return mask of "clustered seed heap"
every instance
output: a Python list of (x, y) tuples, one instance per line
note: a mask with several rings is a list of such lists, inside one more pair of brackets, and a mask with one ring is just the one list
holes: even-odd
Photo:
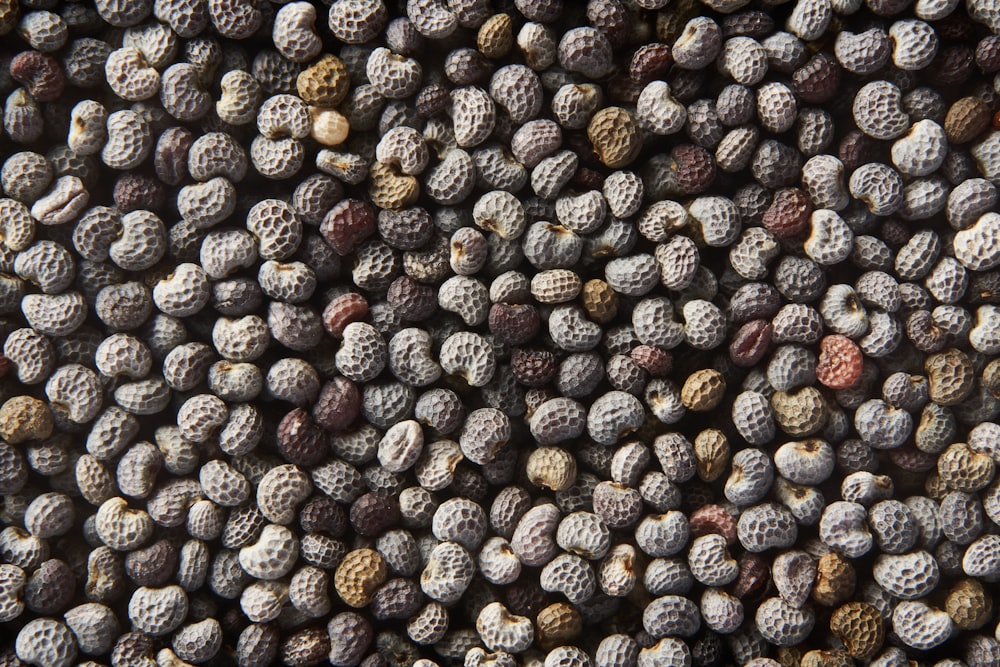
[(588, 0), (94, 0), (0, 0), (2, 123), (0, 182), (0, 667), (360, 666), (365, 667), (884, 667), (1000, 666), (1000, 478), (1000, 7), (995, 0)]

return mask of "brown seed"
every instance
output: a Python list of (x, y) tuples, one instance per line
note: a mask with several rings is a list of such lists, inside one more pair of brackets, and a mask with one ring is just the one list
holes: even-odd
[(741, 327), (734, 336), (729, 348), (729, 355), (732, 362), (739, 367), (749, 368), (758, 363), (768, 351), (773, 333), (773, 325), (766, 320), (760, 319), (748, 322)]
[(708, 189), (715, 180), (716, 172), (714, 159), (708, 151), (700, 146), (692, 144), (681, 144), (673, 148), (670, 153), (670, 170), (666, 175), (670, 184), (666, 186), (666, 191), (684, 195), (696, 195)]
[(1000, 398), (1000, 359), (994, 359), (983, 368), (982, 375), (982, 385), (996, 398)]
[(336, 569), (334, 582), (336, 591), (343, 601), (351, 607), (360, 608), (369, 604), (378, 588), (385, 582), (388, 572), (384, 559), (376, 550), (368, 548), (362, 548), (348, 552)]
[(885, 638), (885, 633), (883, 621), (878, 611), (866, 602), (852, 601), (843, 605), (833, 612), (830, 619), (830, 628), (833, 634), (844, 643), (848, 653), (854, 658), (866, 660), (875, 655), (881, 647)]
[(791, 392), (775, 392), (771, 400), (775, 419), (781, 429), (787, 434), (794, 437), (802, 437), (811, 435), (822, 429), (829, 416), (826, 402), (822, 395), (815, 387), (807, 386)]
[(845, 135), (838, 146), (838, 157), (844, 165), (846, 171), (852, 171), (861, 165), (876, 160), (879, 149), (878, 142), (859, 130), (853, 130)]
[(911, 445), (904, 445), (889, 451), (888, 455), (892, 463), (909, 472), (919, 473), (923, 473), (935, 468), (937, 461), (936, 455), (924, 452)]
[(503, 591), (509, 610), (516, 614), (526, 616), (533, 616), (540, 612), (551, 600), (548, 594), (540, 587), (537, 575), (527, 575), (523, 574), (520, 578), (510, 585), (503, 587)]
[(280, 648), (281, 664), (291, 667), (307, 667), (325, 662), (330, 651), (331, 643), (330, 635), (325, 628), (307, 628), (290, 635), (282, 643)]
[(551, 351), (518, 347), (511, 350), (511, 370), (518, 382), (527, 387), (540, 387), (544, 386), (553, 380), (558, 369), (555, 356)]
[(340, 104), (347, 96), (350, 86), (350, 79), (346, 65), (337, 57), (331, 54), (327, 54), (308, 68), (302, 71), (298, 76), (296, 84), (299, 97), (309, 104), (321, 107), (334, 107)]
[(793, 73), (792, 78), (794, 90), (801, 101), (809, 105), (822, 104), (830, 101), (838, 94), (842, 70), (832, 54), (825, 52), (819, 52), (804, 65)]
[(319, 426), (330, 432), (335, 432), (347, 429), (359, 415), (362, 401), (361, 392), (357, 385), (345, 377), (335, 377), (323, 386), (312, 411), (313, 418)]
[(704, 481), (711, 482), (720, 478), (727, 470), (730, 458), (730, 446), (726, 437), (720, 429), (710, 428), (702, 431), (697, 435), (693, 443), (697, 464), (697, 476)]
[(542, 649), (547, 651), (557, 646), (572, 644), (581, 635), (583, 627), (582, 615), (575, 607), (565, 602), (556, 602), (539, 611), (536, 621), (537, 634), (536, 638)]
[(965, 83), (973, 74), (975, 70), (975, 59), (974, 50), (966, 44), (948, 46), (940, 50), (938, 54), (932, 62), (923, 72), (926, 76), (927, 81), (935, 88), (957, 87)]
[(780, 238), (787, 239), (795, 237), (804, 232), (808, 226), (813, 207), (809, 196), (802, 190), (798, 188), (785, 188), (777, 191), (770, 205), (763, 215), (762, 226)]
[(331, 300), (324, 310), (322, 315), (324, 327), (329, 334), (337, 339), (342, 338), (344, 330), (348, 324), (364, 320), (368, 314), (368, 302), (364, 296), (355, 292), (347, 292)]
[(629, 75), (632, 80), (641, 84), (645, 84), (666, 74), (673, 62), (670, 45), (657, 42), (643, 45), (636, 50), (631, 59), (629, 67)]
[(320, 231), (326, 241), (338, 255), (344, 256), (354, 252), (363, 241), (377, 230), (377, 219), (375, 211), (370, 204), (356, 199), (343, 199), (335, 205), (326, 215), (320, 226)]
[(22, 51), (10, 61), (9, 70), (11, 77), (28, 88), (29, 92), (35, 101), (43, 103), (56, 101), (61, 95), (65, 86), (65, 75), (58, 60), (51, 56), (35, 51)]
[(852, 659), (845, 651), (837, 649), (829, 650), (821, 650), (817, 649), (808, 652), (803, 655), (799, 667), (854, 667), (855, 663)]
[(845, 336), (837, 334), (824, 336), (820, 343), (820, 354), (816, 369), (816, 376), (818, 381), (825, 386), (835, 390), (847, 389), (855, 385), (860, 380), (863, 366), (863, 359), (861, 351), (853, 341)]
[(278, 425), (276, 435), (278, 450), (286, 460), (297, 465), (306, 466), (318, 465), (329, 452), (329, 446), (324, 433), (312, 419), (307, 411), (301, 408), (295, 408), (284, 416)]
[(725, 537), (727, 544), (731, 546), (737, 541), (737, 522), (733, 515), (722, 506), (715, 504), (709, 504), (701, 507), (692, 512), (689, 518), (689, 530), (692, 538), (710, 534), (719, 534)]
[(670, 352), (654, 346), (646, 345), (639, 345), (632, 349), (630, 355), (652, 378), (662, 378), (667, 376), (673, 368), (673, 358)]
[(724, 377), (719, 371), (712, 369), (701, 369), (689, 375), (682, 388), (681, 395), (682, 403), (690, 410), (697, 412), (704, 412), (712, 410), (718, 406), (722, 399), (726, 390), (726, 385)]
[(979, 581), (974, 579), (962, 579), (954, 585), (947, 597), (945, 603), (945, 610), (956, 626), (963, 630), (975, 630), (980, 628), (988, 622), (992, 615), (993, 599)]
[(34, 397), (21, 395), (10, 398), (0, 408), (0, 437), (13, 446), (31, 440), (44, 440), (52, 434), (54, 425), (52, 412), (48, 404)]
[(838, 554), (832, 552), (821, 556), (817, 566), (817, 575), (812, 594), (813, 600), (822, 605), (832, 607), (845, 601), (853, 595), (856, 583), (856, 573), (850, 562)]
[(490, 17), (480, 26), (477, 38), (477, 47), (484, 56), (491, 59), (500, 59), (506, 56), (513, 46), (514, 40), (511, 15), (501, 12)]
[(656, 34), (660, 41), (672, 44), (680, 37), (688, 21), (698, 15), (703, 9), (702, 3), (697, 0), (673, 0), (667, 7), (656, 14)]
[(602, 279), (590, 279), (583, 285), (581, 297), (583, 307), (590, 319), (599, 324), (605, 324), (609, 322), (617, 315), (618, 303), (618, 294)]
[(488, 321), (490, 332), (502, 343), (513, 346), (522, 345), (533, 339), (540, 329), (540, 318), (537, 310), (533, 305), (517, 304), (494, 303), (489, 310)]
[(949, 109), (944, 121), (944, 129), (950, 143), (960, 144), (970, 142), (989, 128), (991, 119), (991, 110), (989, 104), (978, 97), (970, 96), (961, 98), (954, 102)]
[(770, 569), (768, 563), (762, 556), (747, 552), (740, 557), (739, 562), (740, 567), (734, 590), (734, 594), (740, 599), (752, 602), (761, 600), (766, 594), (770, 584)]
[(589, 123), (587, 134), (598, 156), (605, 165), (615, 169), (627, 166), (637, 157), (642, 147), (642, 136), (638, 123), (629, 111), (621, 107), (605, 107), (596, 113)]
[(539, 447), (531, 452), (525, 465), (525, 471), (530, 482), (537, 486), (555, 491), (565, 491), (576, 481), (577, 473), (576, 459), (566, 450), (559, 447)]
[(369, 171), (369, 195), (373, 204), (378, 207), (391, 210), (398, 210), (414, 204), (419, 196), (420, 188), (418, 179), (414, 176), (403, 174), (395, 166), (376, 162)]
[(924, 365), (928, 378), (930, 399), (936, 403), (947, 406), (956, 405), (965, 400), (970, 394), (974, 388), (975, 372), (971, 361), (965, 353), (955, 348), (951, 348), (928, 357)]
[(378, 535), (399, 521), (401, 515), (399, 503), (395, 498), (378, 493), (366, 493), (355, 500), (351, 507), (350, 514), (350, 521), (356, 532), (361, 536), (372, 537)]

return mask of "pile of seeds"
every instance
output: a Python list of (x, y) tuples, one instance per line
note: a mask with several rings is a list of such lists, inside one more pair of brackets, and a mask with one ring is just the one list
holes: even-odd
[(308, 666), (365, 667), (807, 667), (999, 666), (1000, 479), (1000, 128), (1000, 6), (993, 0), (171, 0), (0, 0), (0, 91), (4, 95), (0, 174), (0, 665), (50, 667)]

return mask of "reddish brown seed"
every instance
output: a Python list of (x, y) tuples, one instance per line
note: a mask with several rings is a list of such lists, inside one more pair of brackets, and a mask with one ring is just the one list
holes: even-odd
[(776, 192), (770, 205), (763, 215), (762, 226), (780, 238), (789, 239), (797, 236), (805, 231), (808, 226), (813, 207), (809, 196), (799, 188), (785, 188)]
[(399, 504), (395, 499), (387, 495), (372, 493), (366, 493), (360, 497), (352, 504), (350, 512), (350, 522), (358, 534), (367, 537), (376, 536), (399, 521), (401, 515)]
[(503, 587), (504, 594), (510, 611), (518, 615), (534, 617), (552, 601), (547, 594), (540, 586), (537, 579), (537, 575), (533, 576), (522, 574), (520, 578), (510, 585)]
[(9, 373), (12, 363), (11, 365), (10, 359), (0, 353), (0, 379), (3, 379)]
[(324, 327), (329, 334), (338, 339), (342, 337), (344, 329), (351, 323), (361, 321), (367, 317), (369, 310), (367, 301), (363, 295), (355, 292), (347, 292), (331, 300), (324, 310), (322, 317)]
[(491, 306), (488, 319), (490, 332), (501, 341), (509, 345), (521, 345), (528, 342), (538, 333), (540, 326), (540, 320), (536, 307), (529, 305), (496, 303)]
[(440, 83), (432, 83), (425, 87), (418, 93), (415, 104), (417, 112), (422, 118), (430, 118), (445, 112), (450, 107), (451, 101), (450, 95), (448, 89)]
[(330, 497), (323, 494), (315, 494), (302, 508), (299, 513), (299, 524), (305, 532), (322, 532), (334, 537), (342, 536), (347, 529), (348, 521), (347, 513), (344, 508)]
[(425, 320), (434, 314), (438, 306), (436, 290), (433, 286), (421, 284), (408, 276), (401, 276), (392, 282), (385, 298), (389, 304), (403, 319), (415, 322)]
[(735, 365), (742, 367), (751, 367), (760, 361), (766, 353), (769, 347), (773, 332), (773, 326), (767, 320), (759, 319), (744, 324), (735, 335), (729, 349), (730, 358)]
[(334, 206), (326, 215), (320, 226), (320, 231), (327, 243), (341, 256), (347, 255), (355, 251), (361, 242), (377, 230), (377, 218), (374, 208), (368, 203), (354, 199), (344, 199)]
[(889, 458), (893, 464), (907, 471), (917, 473), (924, 473), (934, 469), (937, 464), (937, 455), (924, 452), (918, 449), (913, 445), (904, 445), (904, 446), (893, 449), (888, 452)]
[(1000, 70), (1000, 35), (989, 35), (980, 40), (975, 51), (975, 61), (977, 66), (986, 74), (993, 74)]
[(973, 22), (965, 12), (953, 12), (948, 16), (933, 22), (933, 28), (941, 40), (957, 41), (972, 40), (979, 34), (980, 27), (977, 23)]
[(858, 130), (852, 130), (845, 135), (838, 147), (838, 156), (848, 172), (852, 171), (860, 165), (875, 161), (878, 155), (878, 147), (875, 140)]
[(887, 219), (881, 226), (879, 230), (879, 238), (892, 248), (898, 248), (904, 245), (911, 237), (912, 233), (909, 227), (900, 221), (895, 219)]
[(295, 408), (284, 416), (277, 427), (276, 438), (279, 451), (286, 460), (299, 466), (310, 466), (318, 464), (330, 450), (324, 434), (314, 421), (307, 411), (301, 408)]
[(61, 96), (65, 86), (65, 75), (59, 62), (56, 58), (36, 51), (23, 51), (14, 57), (10, 62), (9, 70), (12, 78), (27, 87), (28, 91), (35, 100), (40, 103), (53, 102)]
[(770, 568), (764, 557), (746, 551), (739, 559), (739, 572), (734, 589), (734, 594), (742, 600), (755, 601), (762, 599), (766, 593), (770, 584)]
[(840, 66), (832, 56), (824, 52), (819, 52), (804, 65), (793, 73), (793, 87), (800, 100), (807, 104), (820, 104), (831, 101), (838, 93), (841, 74)]
[(973, 51), (970, 47), (963, 45), (954, 45), (946, 47), (940, 51), (931, 64), (922, 72), (930, 84), (936, 87), (959, 86), (963, 84), (972, 76), (975, 64)]
[(593, 169), (586, 167), (580, 167), (571, 179), (569, 183), (569, 187), (581, 190), (599, 190), (603, 187), (604, 177), (601, 173)]
[(557, 371), (557, 366), (555, 355), (550, 351), (546, 350), (522, 348), (518, 347), (513, 349), (511, 353), (511, 369), (518, 382), (527, 387), (542, 387), (553, 380)]
[(151, 176), (134, 172), (126, 172), (119, 177), (113, 188), (113, 198), (116, 206), (122, 214), (137, 210), (144, 210), (155, 211), (163, 207), (166, 200), (166, 190), (160, 180)]
[(702, 147), (691, 144), (683, 144), (675, 147), (671, 152), (671, 157), (676, 166), (675, 180), (677, 185), (685, 195), (694, 195), (705, 191), (714, 181), (716, 172), (714, 160), (709, 152)]
[(361, 393), (358, 387), (349, 379), (342, 377), (336, 377), (325, 384), (322, 388), (313, 409), (312, 415), (317, 424), (327, 431), (336, 432), (345, 430), (353, 423), (360, 413), (362, 401)]
[(564, 134), (564, 148), (570, 150), (576, 154), (581, 165), (589, 165), (593, 167), (600, 167), (603, 165), (594, 145), (584, 134)]
[(631, 350), (630, 355), (635, 362), (653, 378), (662, 378), (667, 376), (673, 368), (673, 360), (672, 355), (669, 351), (650, 345), (639, 345)]
[(856, 384), (861, 376), (863, 359), (860, 349), (852, 340), (843, 335), (833, 334), (824, 337), (820, 343), (820, 354), (816, 369), (817, 380), (824, 385), (835, 390), (846, 389)]
[(638, 82), (627, 76), (620, 76), (612, 79), (605, 84), (609, 99), (613, 104), (630, 106), (635, 105), (644, 86)]
[(726, 537), (727, 544), (732, 545), (737, 541), (737, 522), (731, 513), (721, 506), (716, 504), (709, 504), (696, 509), (689, 517), (689, 530), (692, 538), (714, 533)]
[(629, 77), (638, 83), (645, 84), (655, 79), (661, 78), (666, 74), (673, 62), (671, 52), (671, 47), (667, 44), (657, 42), (641, 46), (634, 53), (629, 64)]

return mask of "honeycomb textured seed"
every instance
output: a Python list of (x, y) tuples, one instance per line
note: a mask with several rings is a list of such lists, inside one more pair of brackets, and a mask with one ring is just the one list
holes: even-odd
[(94, 3), (0, 0), (0, 32), (6, 39), (0, 186), (0, 492), (4, 493), (0, 554), (0, 664), (282, 664), (597, 667), (900, 664), (929, 657), (946, 667), (997, 663), (995, 584), (1000, 578), (998, 452), (1000, 317), (997, 84), (1000, 12), (983, 0), (795, 0), (780, 8), (748, 0), (400, 1), (99, 0)]

